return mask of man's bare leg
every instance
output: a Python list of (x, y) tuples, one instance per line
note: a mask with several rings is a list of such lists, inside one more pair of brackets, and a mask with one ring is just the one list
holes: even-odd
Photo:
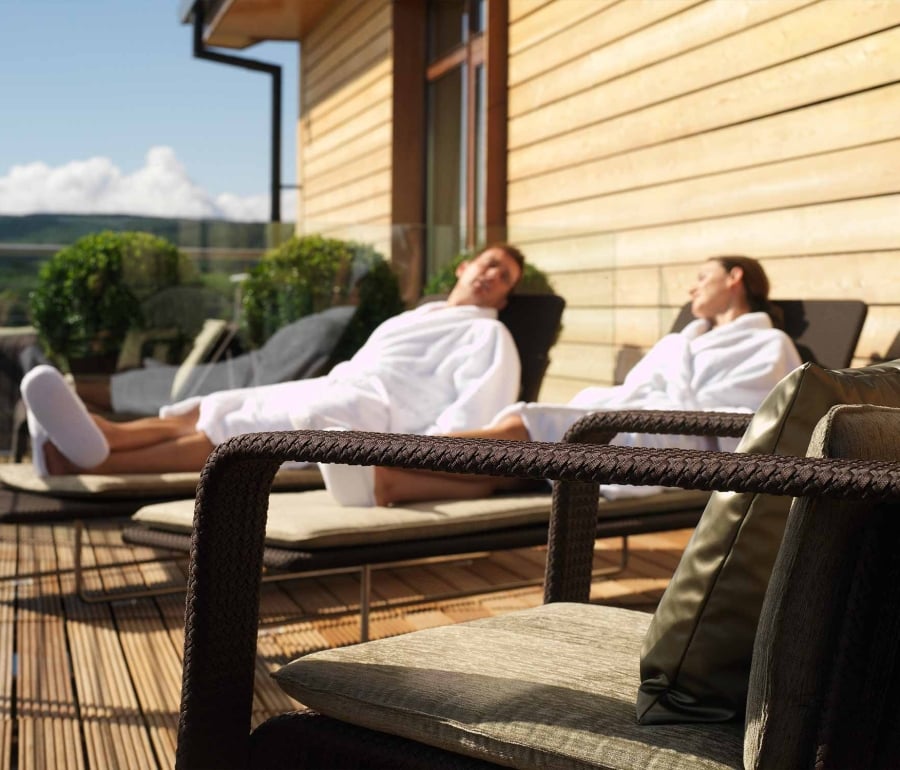
[[(374, 484), (374, 495), (376, 504), (381, 505), (439, 499), (475, 499), (488, 496), (497, 491), (529, 488), (534, 486), (533, 480), (475, 475), (455, 474), (433, 471), (385, 467), (375, 467)], [(509, 440), (529, 440), (529, 435), (520, 417), (514, 415), (492, 427), (454, 433), (449, 435), (465, 438), (479, 438)]]
[(196, 433), (196, 425), (199, 414), (199, 407), (182, 415), (167, 417), (149, 417), (123, 422), (110, 421), (97, 415), (90, 415), (107, 440), (111, 452), (130, 450), (151, 446)]
[(111, 451), (107, 459), (98, 465), (91, 468), (79, 468), (66, 459), (52, 443), (48, 442), (45, 446), (45, 454), (48, 472), (52, 475), (79, 473), (113, 474), (130, 473), (157, 473), (201, 470), (214, 446), (204, 433), (194, 431), (190, 434), (162, 440), (156, 443), (129, 449)]
[(110, 452), (105, 462), (91, 468), (81, 468), (72, 463), (49, 441), (45, 446), (45, 456), (49, 474), (55, 475), (85, 472), (100, 473), (170, 472), (201, 470), (213, 446), (206, 435), (197, 431), (195, 427), (199, 412), (195, 409), (183, 415), (163, 418), (149, 417), (126, 422), (113, 422), (92, 413), (91, 418), (103, 434), (109, 446)]
[(75, 387), (76, 393), (81, 399), (89, 410), (108, 412), (112, 410), (110, 381), (108, 377), (92, 378), (86, 379), (75, 378)]

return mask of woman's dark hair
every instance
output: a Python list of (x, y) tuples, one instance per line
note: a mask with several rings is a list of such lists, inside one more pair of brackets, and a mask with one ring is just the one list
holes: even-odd
[(767, 276), (761, 264), (755, 259), (741, 255), (725, 255), (710, 258), (719, 263), (727, 272), (736, 267), (741, 268), (743, 275), (743, 283), (748, 304), (752, 312), (766, 312), (770, 317), (774, 326), (779, 329), (783, 328), (783, 311), (769, 300), (770, 283)]

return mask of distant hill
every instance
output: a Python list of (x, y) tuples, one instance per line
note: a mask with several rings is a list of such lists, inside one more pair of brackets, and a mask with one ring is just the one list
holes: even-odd
[[(85, 235), (106, 230), (117, 231), (142, 231), (166, 238), (181, 248), (197, 247), (267, 249), (267, 232), (270, 223), (253, 223), (211, 220), (178, 219), (120, 215), (35, 214), (22, 216), (0, 215), (0, 243), (47, 244), (68, 244)], [(293, 223), (281, 223), (289, 235), (293, 230)]]

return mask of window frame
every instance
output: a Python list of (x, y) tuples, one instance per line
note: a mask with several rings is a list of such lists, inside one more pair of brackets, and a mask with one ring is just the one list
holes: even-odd
[[(486, 0), (485, 32), (429, 63), (427, 59), (428, 5), (420, 0), (393, 0), (394, 58), (392, 184), (392, 238), (393, 258), (399, 269), (405, 298), (411, 300), (418, 296), (425, 281), (426, 205), (426, 154), (427, 142), (426, 97), (428, 80), (444, 73), (451, 67), (467, 61), (468, 103), (473, 104), (476, 82), (475, 63), (484, 62), (486, 87), (484, 97), (485, 121), (484, 240), (488, 243), (506, 239), (507, 169), (508, 0)], [(474, 247), (478, 228), (475, 164), (477, 131), (475, 111), (469, 108), (467, 118), (466, 229), (467, 247)]]

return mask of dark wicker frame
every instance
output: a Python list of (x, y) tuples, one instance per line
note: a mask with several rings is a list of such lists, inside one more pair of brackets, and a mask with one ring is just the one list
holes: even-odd
[(598, 482), (669, 485), (692, 489), (744, 491), (797, 496), (826, 496), (891, 502), (892, 509), (900, 508), (900, 463), (598, 446), (573, 443), (548, 444), (396, 435), (299, 431), (244, 436), (225, 443), (214, 452), (202, 474), (196, 502), (186, 612), (183, 688), (176, 767), (182, 770), (204, 768), (289, 767), (421, 767), (485, 767), (489, 765), (392, 736), (383, 735), (306, 712), (283, 715), (264, 724), (250, 737), (250, 724), (267, 500), (270, 482), (281, 462), (290, 460), (386, 465), (436, 470), (556, 480), (545, 583), (545, 601), (586, 601), (589, 595), (592, 545), (594, 541)]

